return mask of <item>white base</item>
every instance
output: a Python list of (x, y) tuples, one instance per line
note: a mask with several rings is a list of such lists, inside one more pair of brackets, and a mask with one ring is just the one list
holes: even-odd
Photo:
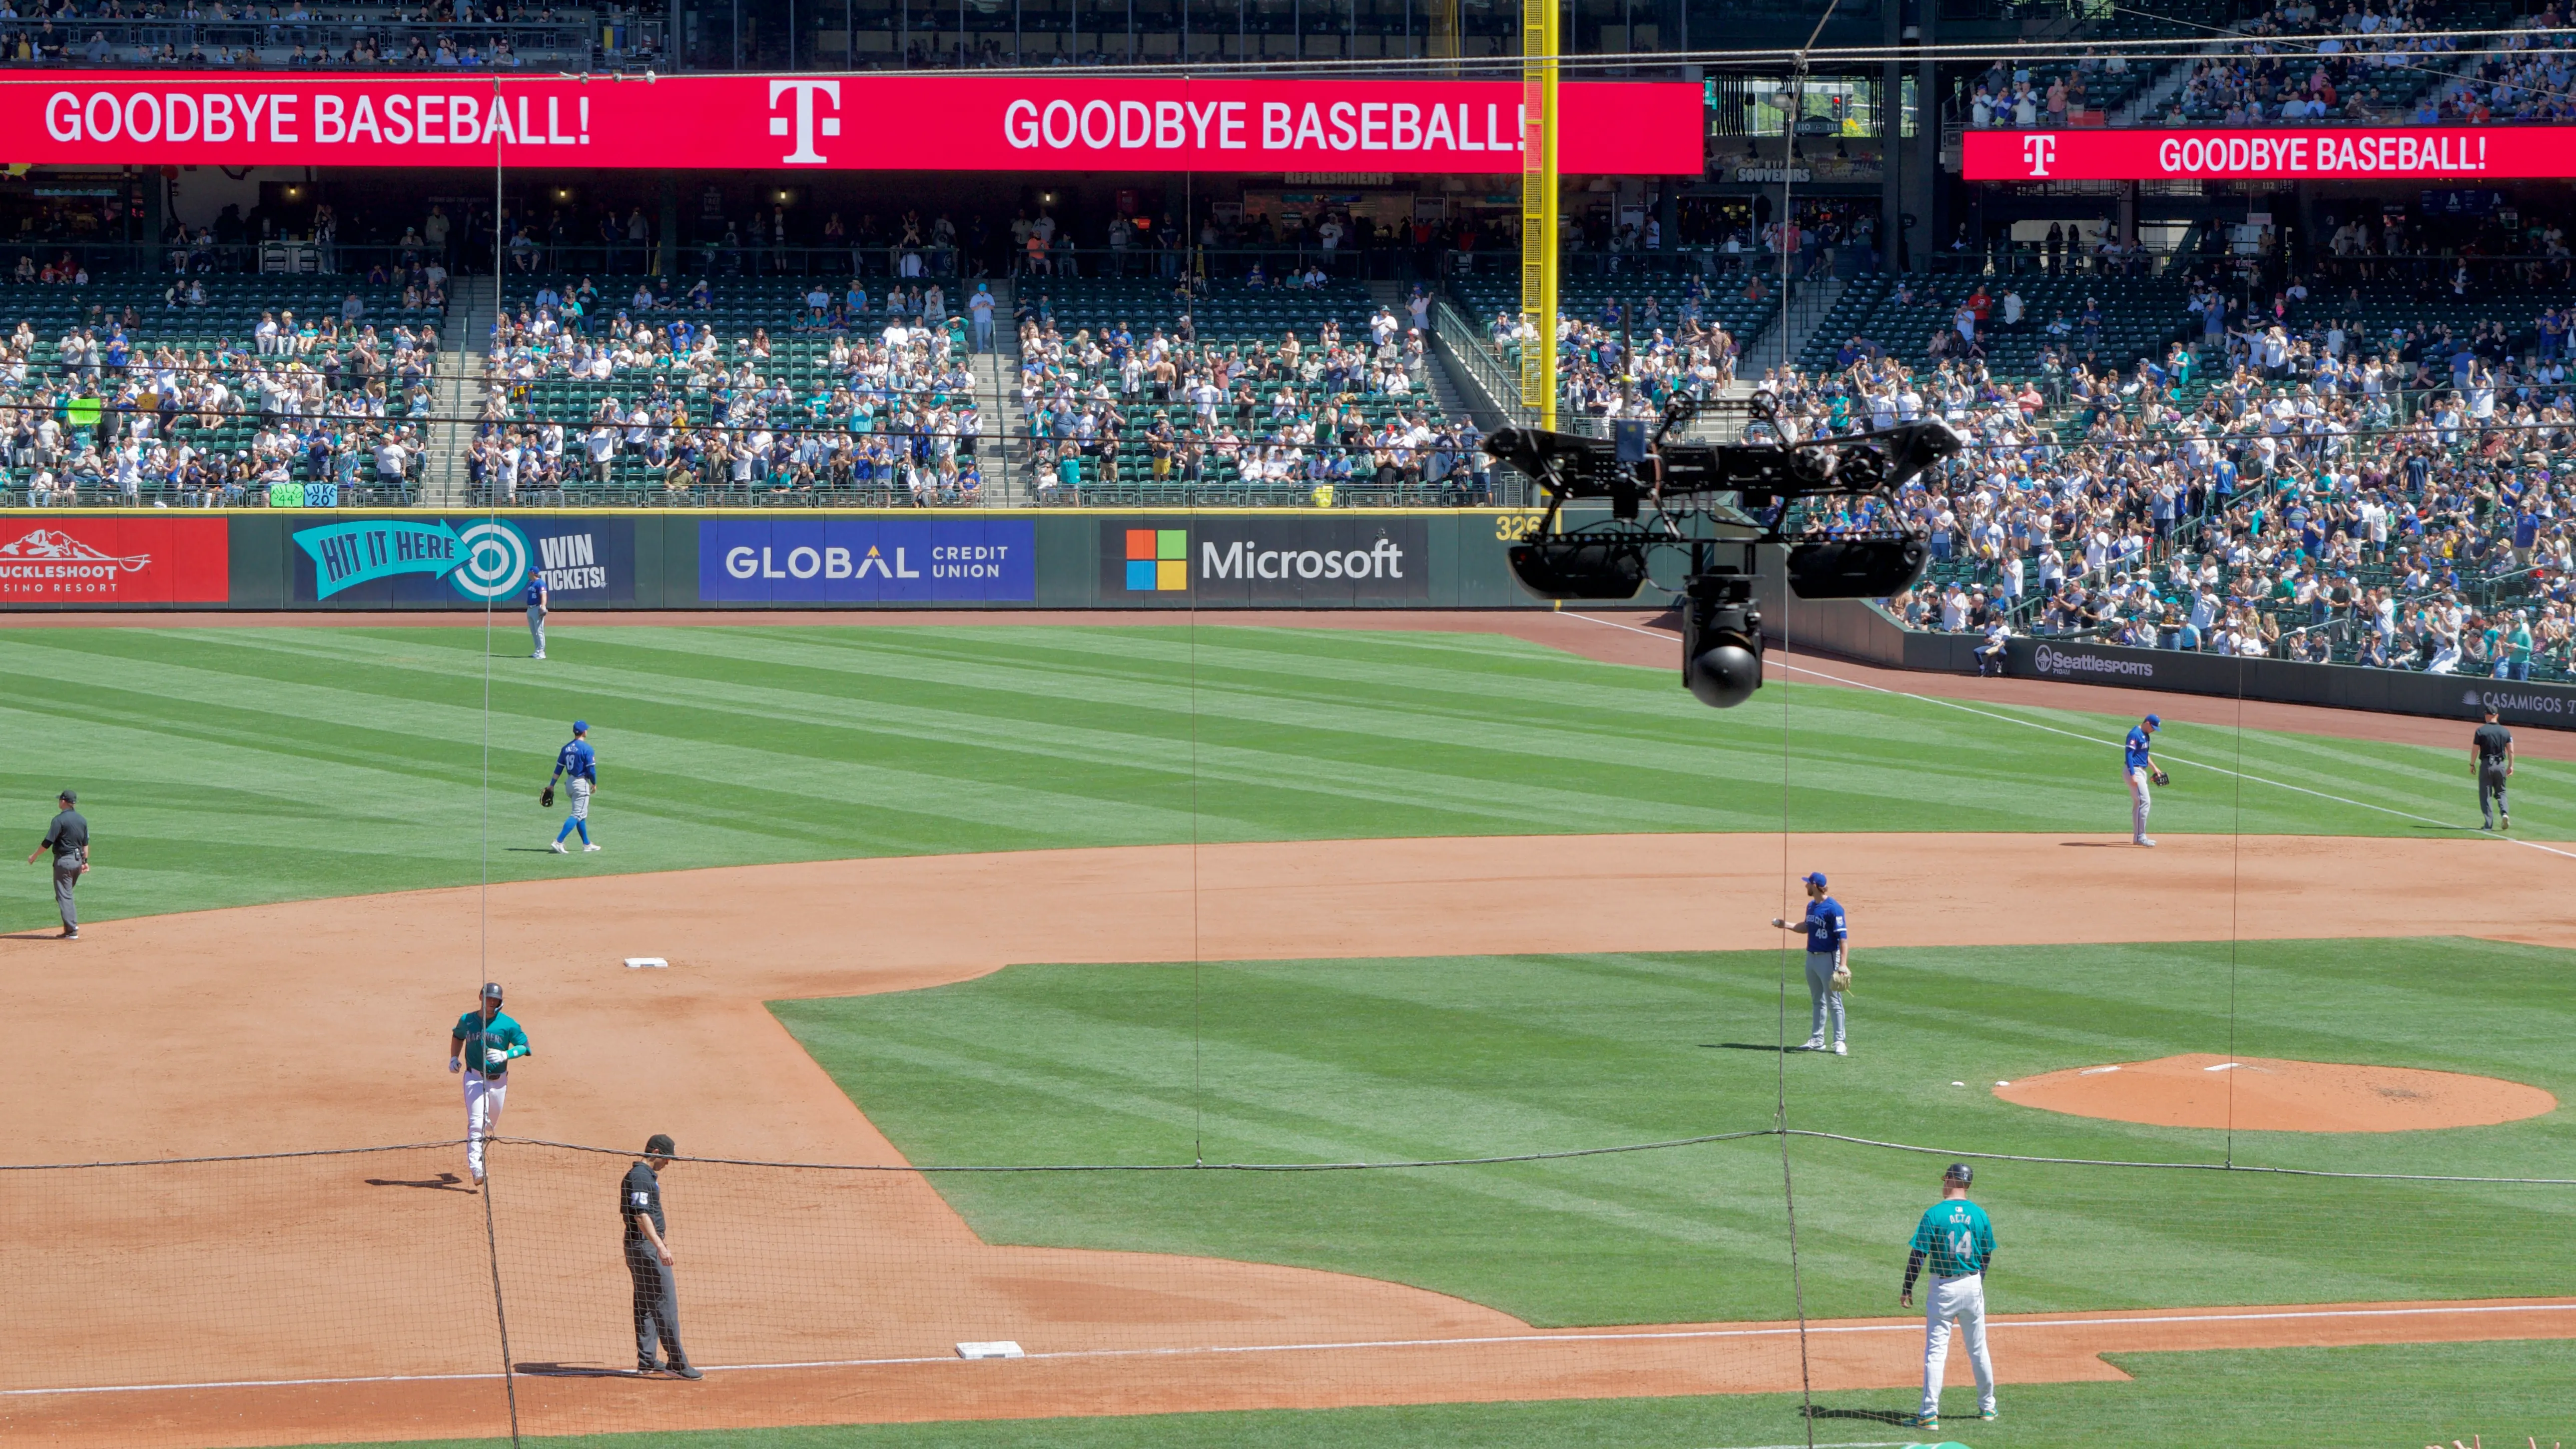
[(1004, 1340), (985, 1342), (962, 1342), (955, 1345), (961, 1359), (975, 1360), (982, 1359), (1015, 1359), (1024, 1357), (1024, 1350), (1017, 1342)]
[(657, 968), (667, 968), (669, 964), (666, 958), (654, 957), (632, 957), (623, 959), (625, 966), (630, 969)]

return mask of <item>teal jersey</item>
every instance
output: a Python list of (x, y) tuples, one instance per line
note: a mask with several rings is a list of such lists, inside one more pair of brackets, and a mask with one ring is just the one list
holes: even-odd
[(478, 1009), (462, 1014), (451, 1035), (463, 1042), (462, 1056), (467, 1067), (490, 1077), (506, 1075), (507, 1062), (486, 1066), (484, 1055), (487, 1049), (506, 1049), (516, 1056), (529, 1055), (530, 1049), (526, 1035), (518, 1023), (505, 1012), (496, 1013), (487, 1025)]
[(1996, 1246), (1992, 1227), (1984, 1211), (1971, 1201), (1959, 1199), (1940, 1202), (1925, 1212), (1911, 1240), (1910, 1249), (1925, 1255), (1928, 1269), (1935, 1277), (1952, 1278), (1982, 1273)]

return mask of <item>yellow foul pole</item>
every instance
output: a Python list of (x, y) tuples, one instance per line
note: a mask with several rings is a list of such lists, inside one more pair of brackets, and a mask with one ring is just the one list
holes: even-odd
[(1521, 355), (1521, 398), (1524, 416), (1537, 427), (1555, 428), (1557, 395), (1558, 251), (1558, 49), (1560, 0), (1524, 0), (1523, 26), (1522, 311), (1527, 336)]

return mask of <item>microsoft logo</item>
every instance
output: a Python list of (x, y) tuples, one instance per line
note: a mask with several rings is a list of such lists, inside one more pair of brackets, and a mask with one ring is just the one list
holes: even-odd
[(1125, 531), (1126, 589), (1134, 592), (1185, 591), (1189, 588), (1187, 555), (1187, 531), (1182, 529), (1130, 529)]

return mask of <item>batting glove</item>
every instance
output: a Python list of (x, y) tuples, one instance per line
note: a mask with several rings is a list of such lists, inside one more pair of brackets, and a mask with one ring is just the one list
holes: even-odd
[(484, 1055), (487, 1067), (506, 1063), (512, 1055), (507, 1049), (497, 1048), (487, 1049)]
[(452, 1056), (449, 1062), (449, 1069), (451, 1073), (456, 1073), (461, 1072), (461, 1060)]

